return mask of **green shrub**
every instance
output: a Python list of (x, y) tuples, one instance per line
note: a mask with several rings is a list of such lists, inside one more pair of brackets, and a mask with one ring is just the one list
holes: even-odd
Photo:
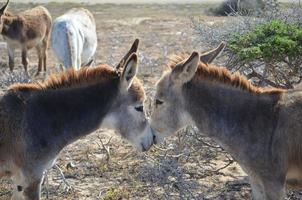
[(237, 53), (240, 58), (246, 60), (262, 59), (281, 62), (287, 59), (293, 61), (298, 59), (302, 54), (302, 29), (295, 25), (287, 24), (283, 22), (279, 21), (272, 21), (272, 22), (264, 24), (258, 26), (252, 31), (240, 36), (235, 36), (235, 38), (230, 42), (229, 47), (233, 52)]
[(288, 24), (281, 21), (275, 20), (270, 22), (256, 26), (255, 29), (244, 34), (235, 36), (229, 43), (229, 48), (238, 58), (244, 64), (254, 63), (260, 61), (264, 63), (266, 71), (279, 81), (277, 84), (283, 85), (286, 87), (292, 87), (293, 82), (291, 77), (298, 77), (294, 80), (297, 82), (301, 81), (302, 50), (302, 28), (294, 24)]

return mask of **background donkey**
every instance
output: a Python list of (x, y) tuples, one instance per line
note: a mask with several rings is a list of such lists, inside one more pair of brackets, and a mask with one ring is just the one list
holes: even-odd
[(94, 18), (91, 12), (86, 9), (82, 8), (74, 8), (69, 11), (63, 15), (59, 17), (54, 21), (51, 36), (51, 42), (52, 48), (56, 56), (60, 62), (64, 65), (65, 69), (68, 68), (73, 67), (78, 70), (82, 66), (88, 66), (92, 64), (94, 55), (97, 47), (97, 41), (96, 26)]
[(155, 100), (155, 107), (151, 117), (152, 118), (151, 127), (163, 135), (169, 135), (189, 124), (196, 125), (201, 132), (213, 138), (220, 144), (234, 157), (249, 176), (254, 200), (276, 200), (285, 198), (285, 183), (301, 183), (302, 167), (302, 137), (301, 133), (302, 127), (301, 121), (302, 117), (302, 93), (300, 89), (285, 91), (287, 90), (259, 88), (253, 85), (243, 76), (238, 73), (232, 74), (226, 69), (204, 64), (199, 61), (199, 54), (195, 52), (187, 59), (188, 55), (182, 55), (172, 58), (170, 65), (170, 71), (166, 72), (158, 82)]
[(16, 48), (21, 48), (22, 54), (22, 63), (24, 67), (25, 72), (28, 76), (27, 68), (28, 66), (27, 51), (32, 48), (35, 47), (37, 51), (39, 60), (38, 67), (37, 75), (42, 71), (42, 65), (45, 72), (46, 70), (47, 50), (49, 37), (52, 21), (51, 15), (45, 7), (39, 6), (25, 11), (15, 15), (7, 11), (9, 0), (7, 2), (0, 10), (0, 31), (4, 39), (7, 43), (9, 59), (9, 67), (11, 71), (13, 71), (14, 65), (14, 56)]
[[(132, 51), (138, 48), (133, 46), (127, 54), (128, 56), (120, 72), (109, 66), (103, 65), (93, 68), (83, 68), (78, 71), (71, 69), (56, 76), (51, 76), (44, 83), (22, 84), (13, 85), (0, 101), (0, 124), (1, 134), (0, 157), (0, 174), (12, 177), (14, 185), (13, 199), (40, 200), (40, 186), (44, 171), (51, 167), (60, 151), (67, 145), (83, 136), (88, 134), (100, 127), (113, 129), (117, 131), (125, 138), (129, 140), (140, 150), (148, 150), (153, 143), (154, 136), (144, 113), (143, 104), (145, 97), (145, 93), (141, 83), (136, 77), (137, 69), (137, 55)], [(134, 45), (138, 44), (137, 40)]]

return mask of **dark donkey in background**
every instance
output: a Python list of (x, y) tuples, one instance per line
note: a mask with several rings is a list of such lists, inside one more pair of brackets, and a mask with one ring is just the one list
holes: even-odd
[(302, 171), (302, 89), (287, 90), (262, 88), (254, 86), (243, 76), (238, 73), (231, 74), (227, 69), (205, 64), (196, 51), (190, 55), (179, 55), (171, 59), (170, 68), (158, 82), (155, 99), (155, 107), (151, 117), (151, 127), (163, 136), (169, 135), (190, 124), (196, 125), (201, 132), (212, 138), (220, 144), (234, 157), (249, 176), (254, 200), (282, 200), (285, 196), (285, 189), (286, 183), (290, 186), (301, 187)]
[(145, 97), (145, 93), (141, 83), (136, 77), (137, 69), (137, 57), (136, 52), (138, 44), (137, 39), (130, 50), (118, 66), (119, 70), (106, 65), (102, 65), (95, 68), (84, 68), (78, 71), (71, 70), (52, 76), (43, 83), (19, 84), (12, 86), (0, 100), (0, 175), (12, 177), (14, 185), (14, 191), (12, 199), (40, 200), (40, 187), (44, 171), (51, 167), (59, 153), (65, 146), (101, 127), (113, 129), (117, 131), (125, 138), (129, 140), (140, 150), (148, 150), (153, 143), (154, 136), (144, 113), (143, 104)]
[(7, 43), (8, 52), (9, 58), (9, 67), (11, 71), (13, 71), (14, 65), (15, 49), (20, 47), (22, 55), (22, 63), (24, 67), (25, 73), (28, 75), (27, 69), (28, 65), (27, 51), (32, 48), (35, 47), (37, 51), (39, 61), (37, 75), (42, 71), (42, 66), (44, 71), (46, 71), (47, 50), (49, 41), (49, 37), (52, 23), (52, 19), (50, 14), (46, 8), (42, 6), (39, 6), (25, 11), (17, 14), (13, 14), (7, 11), (9, 0), (7, 2), (0, 10), (0, 32)]

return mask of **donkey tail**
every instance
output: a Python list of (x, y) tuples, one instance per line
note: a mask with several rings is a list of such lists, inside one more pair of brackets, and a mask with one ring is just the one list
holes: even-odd
[(56, 56), (64, 66), (65, 69), (75, 67), (77, 67), (77, 61), (76, 46), (77, 44), (75, 40), (76, 40), (75, 33), (73, 26), (69, 23), (65, 21), (55, 21), (53, 25), (51, 36), (51, 42), (52, 48)]
[(77, 48), (76, 49), (77, 45), (76, 36), (76, 31), (75, 31), (73, 26), (72, 25), (66, 29), (66, 39), (67, 51), (66, 53), (68, 54), (66, 58), (66, 64), (64, 60), (64, 66), (67, 68), (74, 68), (79, 69), (81, 64), (82, 63), (78, 63)]

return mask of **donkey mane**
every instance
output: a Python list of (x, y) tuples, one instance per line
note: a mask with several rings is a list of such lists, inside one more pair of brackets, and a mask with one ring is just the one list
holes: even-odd
[(119, 78), (119, 74), (114, 68), (104, 64), (94, 68), (88, 67), (84, 67), (79, 70), (78, 71), (72, 68), (58, 74), (53, 74), (49, 76), (44, 82), (39, 81), (34, 83), (18, 83), (13, 85), (8, 89), (15, 91), (27, 91), (48, 90), (52, 90), (65, 88), (78, 87), (83, 87), (100, 83), (110, 80)]
[[(106, 64), (102, 64), (95, 68), (89, 67), (84, 67), (79, 70), (76, 70), (72, 68), (60, 73), (51, 75), (44, 81), (40, 81), (33, 83), (17, 83), (12, 86), (8, 89), (14, 92), (29, 92), (36, 91), (55, 90), (69, 88), (78, 88), (107, 82), (108, 81), (120, 78), (120, 73), (112, 67)], [(145, 98), (145, 93), (143, 89), (143, 86), (140, 80), (136, 77), (135, 77), (129, 90), (129, 91), (133, 98), (137, 101), (143, 101)]]
[[(281, 93), (285, 91), (284, 89), (274, 88), (272, 88), (258, 87), (254, 85), (243, 75), (242, 75), (238, 72), (232, 74), (227, 68), (223, 67), (218, 67), (214, 65), (209, 64), (205, 64), (201, 62), (199, 62), (198, 68), (192, 81), (198, 82), (202, 80), (207, 80), (213, 82), (218, 82), (223, 84), (228, 85), (253, 93), (269, 93), (276, 94)], [(182, 62), (190, 56), (190, 54), (188, 53), (181, 53), (183, 54), (173, 55), (170, 57), (170, 61), (167, 66), (171, 69), (175, 69), (176, 65)]]

